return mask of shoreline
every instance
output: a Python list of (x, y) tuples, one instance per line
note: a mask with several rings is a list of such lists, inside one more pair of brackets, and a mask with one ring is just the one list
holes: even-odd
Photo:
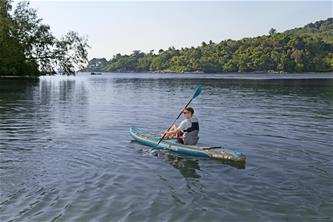
[[(295, 75), (313, 75), (311, 76), (320, 75), (325, 75), (329, 76), (333, 78), (333, 72), (312, 72), (290, 73), (286, 73), (260, 72), (241, 72), (215, 73), (193, 72), (181, 72), (183, 73), (175, 72), (107, 72), (101, 71), (102, 74), (113, 74), (111, 73), (118, 74), (163, 74), (173, 74), (181, 76), (183, 74), (202, 75), (206, 75), (206, 77), (220, 75), (236, 75), (246, 77), (246, 76), (251, 77), (251, 75), (270, 75), (278, 77), (285, 76), (289, 76), (291, 77)], [(56, 75), (51, 75), (31, 76), (25, 75), (23, 76), (0, 76), (0, 79), (32, 79), (37, 80), (41, 77), (50, 76), (58, 76)], [(88, 74), (92, 73), (89, 71), (80, 71), (75, 74), (81, 73), (85, 73)], [(67, 76), (65, 75), (59, 75), (62, 76)], [(77, 75), (72, 75), (75, 76)]]
[(0, 79), (39, 79), (40, 76), (0, 76)]
[(270, 71), (264, 72), (260, 71), (252, 72), (233, 72), (213, 73), (206, 73), (201, 71), (187, 72), (181, 72), (161, 71), (151, 71), (139, 72), (129, 71), (125, 72), (115, 71), (109, 72), (111, 71), (89, 71), (81, 70), (76, 73), (89, 73), (93, 72), (108, 73), (122, 73), (127, 74), (125, 73), (138, 74), (146, 73), (157, 74), (180, 74), (178, 75), (185, 74), (198, 74), (215, 75), (234, 74), (244, 75), (253, 74), (261, 74), (265, 75), (269, 74), (280, 75), (284, 75), (303, 74), (333, 74), (333, 71), (329, 72), (321, 72), (317, 71), (305, 72), (268, 72)]

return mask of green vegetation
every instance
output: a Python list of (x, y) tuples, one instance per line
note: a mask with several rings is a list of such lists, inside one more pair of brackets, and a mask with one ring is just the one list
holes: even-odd
[[(302, 28), (298, 28), (279, 33), (273, 28), (269, 30), (269, 35), (266, 35), (253, 38), (245, 38), (238, 41), (232, 40), (226, 40), (219, 43), (215, 43), (211, 41), (208, 43), (203, 42), (201, 46), (188, 48), (176, 49), (173, 46), (166, 50), (159, 50), (158, 54), (152, 51), (145, 53), (139, 51), (135, 51), (130, 55), (125, 55), (117, 54), (108, 63), (102, 62), (100, 58), (90, 61), (86, 71), (136, 72), (199, 72), (212, 73), (237, 72), (333, 72), (333, 19), (330, 18), (324, 21), (320, 21), (306, 25)], [(98, 61), (99, 65), (95, 65)]]
[(64, 74), (73, 74), (76, 67), (82, 67), (87, 61), (87, 50), (88, 44), (85, 38), (79, 37), (77, 33), (73, 32), (68, 33), (60, 39), (56, 39), (52, 34), (48, 25), (42, 24), (42, 20), (37, 15), (36, 10), (29, 7), (29, 2), (25, 1), (18, 4), (14, 11), (10, 0), (0, 0), (0, 76), (20, 76), (22, 75), (37, 76), (45, 74), (53, 74), (57, 72)]

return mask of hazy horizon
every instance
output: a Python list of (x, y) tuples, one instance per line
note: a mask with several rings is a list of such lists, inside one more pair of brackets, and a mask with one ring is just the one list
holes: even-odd
[(32, 1), (30, 6), (37, 9), (39, 17), (43, 18), (44, 23), (49, 24), (53, 33), (58, 36), (70, 30), (78, 31), (80, 35), (88, 36), (90, 46), (88, 59), (105, 57), (109, 59), (117, 53), (126, 54), (130, 53), (134, 50), (140, 50), (146, 52), (153, 50), (165, 49), (172, 46), (176, 48), (198, 46), (201, 42), (210, 40), (217, 42), (227, 39), (238, 39), (267, 34), (270, 28), (274, 28), (280, 32), (297, 27), (301, 27), (309, 23), (332, 17), (332, 1), (303, 1), (290, 2), (286, 1), (274, 2), (268, 1), (246, 2), (230, 2), (224, 1), (202, 2), (178, 1), (164, 2), (151, 1), (141, 2), (136, 1), (128, 2), (106, 1), (95, 2), (89, 1)]

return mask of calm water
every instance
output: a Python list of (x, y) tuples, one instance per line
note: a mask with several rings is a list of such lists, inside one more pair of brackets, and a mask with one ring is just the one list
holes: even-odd
[[(332, 79), (302, 79), (304, 75), (294, 75), (287, 81), (283, 75), (251, 75), (252, 79), (231, 75), (214, 75), (140, 74), (104, 74), (100, 76), (81, 75), (74, 77), (44, 77), (39, 80), (16, 80), (0, 79), (0, 221), (199, 221), (332, 221), (333, 157), (332, 135), (333, 129), (333, 76), (318, 75)], [(166, 152), (152, 152), (150, 148), (130, 141), (128, 128), (135, 126), (157, 133), (167, 128), (198, 84), (203, 85), (203, 93), (193, 104), (201, 123), (201, 142), (217, 145), (221, 144), (231, 149), (239, 150), (248, 156), (245, 168), (228, 165), (212, 159), (178, 155)]]

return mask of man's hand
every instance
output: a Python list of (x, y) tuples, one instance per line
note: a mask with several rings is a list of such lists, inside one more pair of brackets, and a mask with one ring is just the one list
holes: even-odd
[(168, 136), (168, 131), (163, 131), (165, 132), (161, 133), (161, 136), (166, 135), (164, 136)]

